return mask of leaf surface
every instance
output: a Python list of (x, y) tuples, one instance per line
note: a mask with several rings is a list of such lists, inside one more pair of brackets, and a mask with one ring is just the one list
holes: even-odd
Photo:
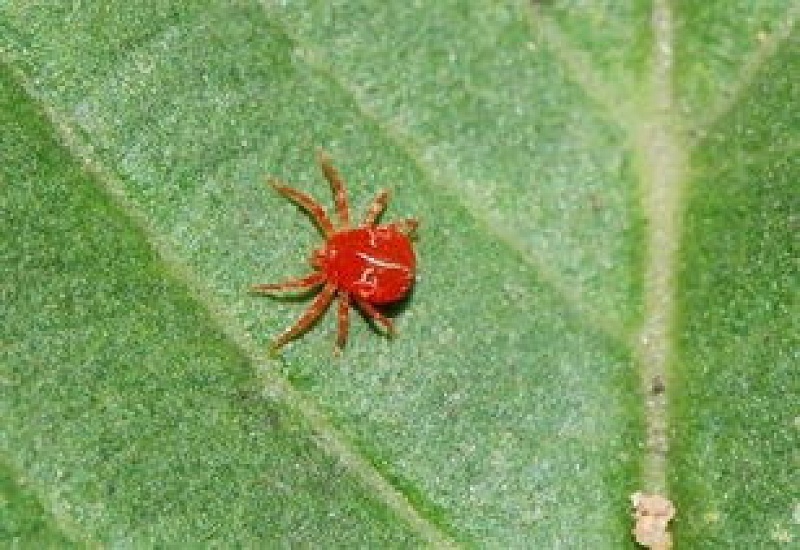
[[(667, 494), (676, 505), (675, 534), (679, 547), (755, 547), (800, 541), (797, 487), (800, 323), (798, 265), (800, 85), (790, 76), (799, 72), (798, 3), (719, 3), (435, 2), (301, 2), (32, 4), (19, 1), (0, 6), (0, 186), (2, 190), (0, 399), (1, 538), (26, 544), (159, 546), (181, 544), (369, 547), (462, 546), (569, 548), (632, 548), (629, 495), (639, 489)], [(251, 297), (247, 286), (302, 275), (320, 238), (308, 219), (263, 183), (276, 176), (330, 204), (329, 192), (313, 159), (316, 146), (328, 150), (346, 180), (356, 220), (380, 187), (394, 191), (385, 220), (418, 217), (420, 277), (411, 298), (392, 310), (400, 335), (389, 342), (355, 314), (346, 353), (333, 356), (334, 314), (274, 359), (267, 357), (268, 342), (297, 317), (308, 302)]]

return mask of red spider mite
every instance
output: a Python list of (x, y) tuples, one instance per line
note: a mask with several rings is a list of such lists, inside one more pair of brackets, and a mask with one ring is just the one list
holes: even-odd
[(309, 213), (325, 237), (324, 245), (312, 253), (310, 263), (314, 270), (310, 275), (275, 284), (258, 284), (251, 286), (255, 293), (270, 293), (277, 291), (309, 289), (322, 286), (322, 290), (295, 323), (276, 338), (272, 345), (273, 351), (305, 332), (324, 314), (334, 298), (338, 297), (338, 326), (336, 350), (341, 350), (346, 344), (349, 326), (349, 310), (353, 304), (367, 316), (384, 326), (390, 336), (396, 332), (391, 321), (375, 307), (400, 300), (408, 293), (415, 280), (416, 259), (410, 238), (418, 226), (418, 220), (410, 218), (378, 226), (377, 220), (388, 204), (389, 190), (381, 190), (370, 205), (362, 223), (354, 228), (350, 225), (348, 201), (344, 182), (326, 153), (318, 151), (317, 160), (333, 192), (338, 222), (335, 226), (323, 207), (309, 195), (292, 188), (277, 180), (269, 181), (275, 190)]

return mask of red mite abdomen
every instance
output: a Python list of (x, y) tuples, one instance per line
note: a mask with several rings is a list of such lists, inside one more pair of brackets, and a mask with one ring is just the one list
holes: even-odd
[(322, 267), (328, 280), (344, 291), (373, 304), (383, 304), (399, 300), (406, 294), (414, 282), (416, 261), (411, 242), (408, 236), (390, 225), (358, 228), (337, 233), (331, 236), (323, 253), (324, 258)]

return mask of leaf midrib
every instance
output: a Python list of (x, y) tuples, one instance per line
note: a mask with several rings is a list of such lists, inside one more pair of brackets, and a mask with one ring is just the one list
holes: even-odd
[[(646, 439), (642, 475), (644, 489), (667, 495), (668, 419), (670, 369), (676, 364), (675, 323), (677, 255), (681, 245), (683, 213), (690, 152), (702, 139), (706, 130), (733, 108), (754, 80), (760, 69), (778, 50), (781, 43), (789, 38), (800, 15), (800, 1), (787, 6), (786, 14), (777, 30), (768, 36), (745, 61), (729, 93), (721, 96), (716, 104), (704, 111), (710, 114), (693, 125), (688, 120), (686, 129), (679, 124), (685, 122), (673, 88), (675, 29), (672, 1), (656, 0), (653, 5), (652, 28), (654, 36), (648, 96), (639, 114), (595, 73), (585, 53), (574, 48), (555, 23), (536, 4), (532, 6), (531, 25), (551, 47), (554, 54), (565, 66), (574, 82), (606, 113), (608, 122), (619, 126), (630, 138), (630, 146), (639, 162), (642, 204), (647, 222), (644, 279), (644, 313), (639, 330), (628, 346), (634, 350), (640, 376), (646, 423)], [(654, 391), (654, 383), (658, 380), (667, 384), (663, 391)]]
[[(643, 189), (643, 206), (648, 223), (644, 280), (644, 317), (638, 336), (637, 353), (647, 425), (645, 454), (643, 466), (643, 482), (645, 490), (667, 495), (667, 455), (669, 448), (668, 428), (669, 370), (674, 361), (674, 338), (676, 292), (675, 285), (677, 256), (682, 232), (682, 203), (688, 155), (680, 128), (676, 127), (678, 120), (673, 85), (674, 22), (668, 0), (660, 0), (655, 3), (652, 21), (654, 35), (648, 124), (640, 125), (636, 137), (637, 151), (641, 160), (640, 173)], [(653, 391), (656, 384), (663, 384), (663, 390)]]

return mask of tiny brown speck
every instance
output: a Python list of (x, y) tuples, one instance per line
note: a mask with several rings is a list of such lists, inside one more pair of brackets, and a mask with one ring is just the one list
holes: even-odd
[(658, 375), (655, 375), (652, 380), (651, 390), (654, 395), (658, 395), (663, 394), (666, 388), (664, 381), (662, 377)]

